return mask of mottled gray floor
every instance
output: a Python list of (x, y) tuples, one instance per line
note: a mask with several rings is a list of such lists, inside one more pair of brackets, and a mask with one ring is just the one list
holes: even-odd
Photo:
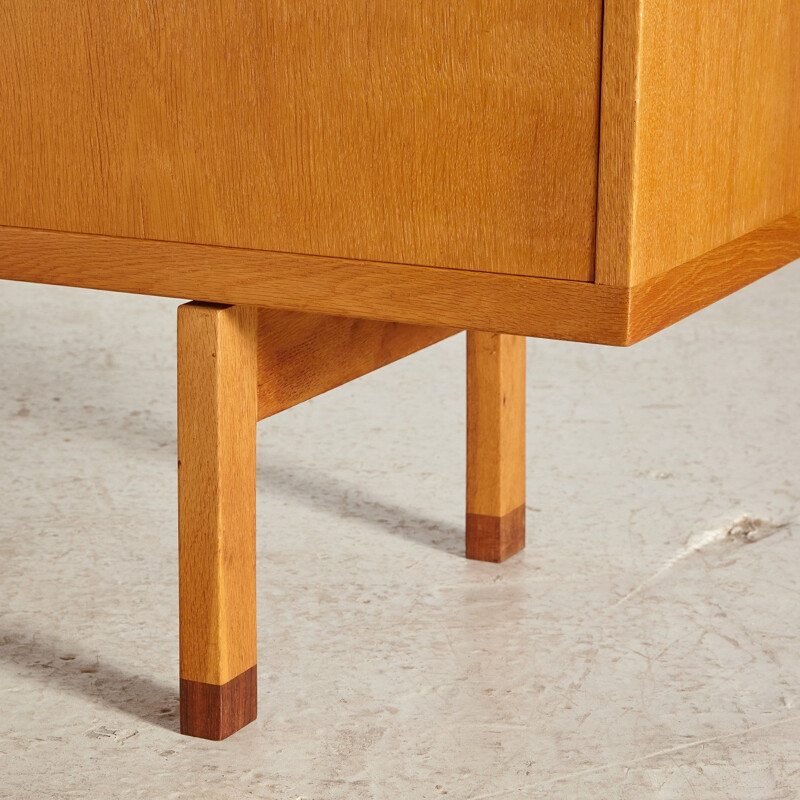
[(530, 341), (528, 392), (529, 545), (524, 554), (499, 567), (463, 559), (464, 340), (456, 338), (259, 426), (259, 721), (221, 744), (187, 739), (177, 734), (177, 615), (174, 301), (0, 282), (2, 467), (0, 477), (0, 797), (29, 798), (303, 798), (307, 800), (378, 798), (794, 798), (800, 786), (800, 262), (629, 351), (544, 341)]

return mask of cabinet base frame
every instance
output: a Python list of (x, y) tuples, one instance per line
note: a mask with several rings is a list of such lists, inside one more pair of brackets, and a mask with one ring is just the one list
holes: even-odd
[(0, 279), (4, 279), (226, 303), (421, 325), (431, 325), (627, 347), (657, 332), (800, 257), (800, 214), (799, 210), (633, 287), (462, 270), (203, 245), (0, 226)]

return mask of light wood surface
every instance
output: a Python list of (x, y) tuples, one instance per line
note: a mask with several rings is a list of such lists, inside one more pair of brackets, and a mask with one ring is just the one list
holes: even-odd
[(590, 280), (593, 275), (602, 0), (505, 0), (444, 3), (439, 0), (342, 0), (333, 4), (309, 0), (242, 1), (233, 6), (213, 0), (198, 0), (187, 7), (173, 0), (74, 0), (65, 4), (4, 0), (0, 32), (0, 186), (0, 224), (467, 269)]
[[(794, 213), (651, 280), (636, 289), (578, 282), (309, 257), (216, 247), (5, 228), (0, 228), (0, 278), (73, 286), (261, 306), (423, 325), (505, 332), (519, 335), (625, 346), (650, 335), (800, 257), (800, 213)], [(633, 302), (645, 289), (649, 298), (647, 304)]]
[(433, 268), (321, 258), (269, 252), (0, 227), (0, 278), (279, 308), (416, 324), (501, 331), (530, 336), (621, 344), (626, 328), (627, 296), (610, 287), (599, 287), (590, 283)]
[(293, 406), (458, 333), (457, 329), (402, 324), (279, 310), (259, 309), (258, 317), (258, 418), (262, 419)]
[(468, 558), (491, 561), (503, 561), (524, 546), (525, 492), (525, 338), (516, 336), (469, 331), (467, 336), (467, 500), (466, 552)]
[(639, 90), (641, 43), (641, 5), (644, 0), (604, 0), (604, 10), (599, 153), (595, 279), (596, 284), (623, 287), (630, 285), (631, 259), (635, 200), (637, 113)]
[[(800, 257), (800, 211), (744, 236), (630, 289), (629, 326), (625, 344), (632, 345), (724, 297)], [(791, 268), (800, 268), (800, 262)]]
[(178, 398), (180, 618), (180, 679), (222, 686), (256, 665), (255, 520), (256, 431), (257, 415), (257, 309), (241, 306), (230, 307), (191, 303), (178, 308)]
[(800, 209), (800, 60), (797, 49), (800, 38), (800, 1), (730, 0), (607, 0), (605, 13), (596, 281), (617, 286), (637, 285)]

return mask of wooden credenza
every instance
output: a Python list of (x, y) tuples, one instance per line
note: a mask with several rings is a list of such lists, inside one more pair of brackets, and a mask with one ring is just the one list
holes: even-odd
[(467, 554), (502, 561), (524, 544), (524, 342), (526, 335), (629, 346), (800, 256), (800, 0), (483, 0), (197, 1), (87, 0), (56, 4), (4, 0), (0, 39), (0, 278), (194, 299), (179, 315), (182, 687), (185, 732), (220, 738), (255, 715), (254, 518), (254, 428), (256, 421), (466, 328), (469, 333)]
[(569, 0), (555, 5), (545, 0), (447, 3), (436, 0), (321, 3), (298, 0), (153, 4), (147, 0), (88, 0), (56, 5), (8, 0), (0, 33), (0, 226), (0, 277), (93, 287), (615, 344), (634, 342), (800, 255), (800, 3), (762, 0)]

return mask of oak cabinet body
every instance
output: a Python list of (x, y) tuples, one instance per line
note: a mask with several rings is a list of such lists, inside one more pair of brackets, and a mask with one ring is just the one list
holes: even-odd
[(0, 181), (0, 276), (383, 319), (620, 344), (628, 344), (800, 255), (800, 54), (800, 0), (777, 3), (760, 0), (619, 0), (415, 2), (349, 0), (336, 4), (299, 0), (181, 3), (138, 0), (86, 0), (56, 5), (8, 0), (0, 33)]

